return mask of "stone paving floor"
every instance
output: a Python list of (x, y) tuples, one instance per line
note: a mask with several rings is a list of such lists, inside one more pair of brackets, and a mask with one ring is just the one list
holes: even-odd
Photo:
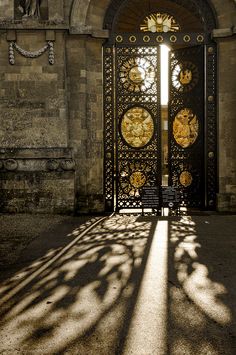
[(29, 243), (39, 235), (46, 230), (49, 230), (59, 223), (65, 221), (69, 218), (65, 216), (55, 215), (51, 215), (47, 216), (43, 215), (19, 214), (9, 214), (11, 215), (4, 214), (0, 214), (0, 241), (1, 245), (0, 250), (0, 267), (8, 269), (10, 265), (14, 265), (19, 258), (21, 253)]
[(197, 216), (163, 217), (115, 214), (108, 217), (85, 217), (9, 215), (0, 215), (1, 270), (0, 281), (0, 354), (48, 354), (111, 355), (116, 354), (133, 355), (183, 355), (230, 355), (236, 352), (236, 216), (209, 215)]

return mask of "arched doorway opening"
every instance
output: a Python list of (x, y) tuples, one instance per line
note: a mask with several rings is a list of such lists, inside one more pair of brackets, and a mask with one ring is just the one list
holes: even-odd
[[(110, 3), (105, 20), (105, 27), (110, 30), (110, 38), (104, 46), (104, 84), (105, 148), (104, 185), (107, 210), (141, 207), (141, 194), (144, 186), (160, 186), (167, 183), (181, 190), (185, 204), (191, 208), (206, 209), (215, 209), (217, 188), (216, 105), (216, 44), (211, 40), (210, 32), (216, 25), (213, 10), (207, 2), (199, 2), (178, 0), (172, 1), (139, 1), (131, 0)], [(164, 70), (160, 57), (162, 45), (170, 47), (168, 63), (168, 102), (163, 105), (161, 98), (164, 87), (160, 77)]]

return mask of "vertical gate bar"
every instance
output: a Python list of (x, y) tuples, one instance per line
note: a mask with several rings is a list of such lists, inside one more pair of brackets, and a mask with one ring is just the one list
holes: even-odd
[(115, 211), (119, 213), (118, 198), (118, 170), (119, 172), (118, 165), (118, 124), (117, 95), (117, 50), (116, 45), (114, 45), (114, 49), (113, 68), (113, 73), (114, 83), (113, 81), (114, 89), (114, 106), (113, 110), (114, 114), (114, 135), (115, 139), (114, 146), (114, 154), (115, 174)]
[(104, 111), (104, 184), (105, 206), (105, 211), (109, 212), (113, 212), (114, 206), (114, 116), (113, 109), (114, 103), (113, 64), (113, 46), (108, 44), (103, 46), (103, 68), (104, 90), (104, 99), (103, 103)]
[(208, 119), (207, 100), (207, 65), (208, 61), (207, 54), (207, 45), (204, 45), (204, 208), (207, 209), (208, 204), (207, 189), (208, 191), (207, 177), (208, 167), (207, 163), (208, 139), (208, 127), (207, 123)]
[(216, 80), (217, 66), (216, 67), (217, 53), (216, 44), (212, 42), (206, 46), (206, 96), (205, 100), (207, 121), (206, 124), (206, 136), (207, 140), (206, 143), (206, 182), (207, 202), (206, 207), (210, 210), (214, 210), (216, 207), (216, 194), (218, 190), (217, 165), (217, 112), (216, 108), (217, 96)]
[(161, 109), (162, 111), (161, 104), (161, 54), (160, 45), (158, 45), (157, 48), (157, 59), (158, 57), (157, 64), (157, 78), (159, 85), (157, 85), (157, 119), (156, 117), (157, 122), (157, 126), (158, 142), (157, 141), (158, 147), (159, 158), (157, 161), (158, 176), (157, 177), (157, 185), (160, 186), (162, 185), (162, 114)]

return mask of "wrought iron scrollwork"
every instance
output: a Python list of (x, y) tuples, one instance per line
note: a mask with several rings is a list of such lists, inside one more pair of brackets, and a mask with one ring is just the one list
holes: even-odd
[(104, 48), (104, 117), (105, 115), (104, 124), (104, 149), (105, 153), (104, 158), (104, 181), (105, 203), (105, 207), (107, 211), (113, 211), (114, 203), (114, 180), (115, 176), (114, 163), (114, 108), (113, 104), (114, 96), (114, 88), (113, 84), (114, 76), (114, 66), (113, 68), (114, 57), (113, 48), (108, 46)]
[(116, 81), (115, 85), (116, 95), (116, 126), (117, 130), (116, 143), (116, 162), (117, 170), (116, 172), (117, 184), (116, 194), (117, 198), (116, 203), (118, 209), (125, 208), (132, 208), (141, 207), (141, 192), (143, 186), (155, 186), (160, 184), (161, 180), (160, 157), (160, 108), (159, 103), (160, 99), (159, 80), (159, 47), (118, 47), (116, 48)]
[(169, 114), (169, 184), (179, 188), (182, 192), (182, 198), (187, 206), (200, 208), (204, 206), (204, 163), (203, 165), (204, 157), (204, 47), (198, 46), (176, 50), (172, 52), (170, 64), (171, 80)]

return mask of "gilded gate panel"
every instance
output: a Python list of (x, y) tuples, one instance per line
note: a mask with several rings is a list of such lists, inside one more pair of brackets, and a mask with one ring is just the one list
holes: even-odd
[(120, 46), (116, 46), (116, 80), (115, 84), (116, 96), (115, 102), (116, 108), (115, 112), (116, 136), (116, 207), (118, 210), (124, 208), (134, 208), (141, 207), (141, 198), (140, 196), (143, 186), (155, 186), (161, 184), (161, 163), (160, 144), (161, 140), (160, 131), (160, 78), (159, 47)]
[[(133, 34), (122, 34), (114, 35), (110, 43), (104, 46), (104, 112), (105, 116), (104, 127), (104, 185), (106, 210), (141, 207), (141, 195), (143, 186), (160, 186), (162, 178), (161, 163), (161, 137), (160, 74), (159, 45), (155, 44), (160, 36)], [(181, 190), (184, 204), (189, 207), (214, 209), (216, 205), (217, 182), (216, 125), (216, 46), (211, 43), (205, 44), (211, 39), (198, 33), (191, 35), (191, 42), (186, 46), (182, 47), (182, 38), (187, 36), (180, 33), (176, 38), (175, 46), (183, 48), (172, 50), (170, 57), (170, 64), (168, 132), (168, 163), (169, 179), (168, 184)], [(162, 39), (168, 34), (161, 34)]]
[(204, 128), (205, 124), (204, 105), (204, 46), (190, 47), (172, 51), (170, 57), (170, 91), (169, 114), (169, 184), (181, 189), (184, 202), (187, 206), (199, 208), (204, 206), (205, 181), (204, 150)]

